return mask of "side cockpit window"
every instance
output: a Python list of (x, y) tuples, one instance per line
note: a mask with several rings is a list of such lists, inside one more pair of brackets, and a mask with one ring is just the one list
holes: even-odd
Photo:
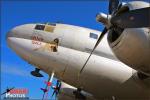
[(51, 32), (53, 32), (55, 28), (55, 26), (47, 25), (45, 25), (45, 27), (44, 31)]
[(37, 30), (44, 30), (45, 26), (46, 25), (36, 25), (35, 28)]
[(90, 33), (90, 38), (97, 39), (98, 37), (98, 35), (94, 33)]
[(56, 26), (56, 23), (47, 23), (47, 25)]
[(53, 32), (56, 26), (56, 24), (52, 23), (46, 23), (48, 24), (41, 25), (37, 24), (35, 27), (36, 30), (41, 30), (49, 32)]

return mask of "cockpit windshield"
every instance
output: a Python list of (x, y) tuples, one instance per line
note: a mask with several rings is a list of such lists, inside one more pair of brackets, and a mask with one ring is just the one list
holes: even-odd
[(38, 23), (40, 24), (49, 25), (56, 26), (56, 23), (46, 22), (42, 23)]
[(45, 23), (48, 25), (56, 26), (56, 23)]
[(41, 30), (49, 32), (53, 32), (56, 26), (56, 23), (46, 23), (44, 24), (36, 24), (35, 29), (36, 30)]

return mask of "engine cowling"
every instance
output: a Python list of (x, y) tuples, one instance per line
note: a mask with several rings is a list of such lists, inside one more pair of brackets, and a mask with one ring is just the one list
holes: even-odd
[[(110, 46), (112, 49), (112, 50), (118, 59), (134, 69), (141, 71), (148, 75), (150, 75), (150, 28), (132, 28), (122, 29), (117, 27), (115, 30), (113, 30), (109, 31), (108, 37), (108, 41)], [(134, 1), (123, 5), (121, 8), (118, 12), (119, 13), (123, 13), (129, 10), (140, 9), (140, 8), (149, 7), (149, 3), (144, 2), (140, 1)], [(143, 20), (145, 20), (141, 18), (141, 22)]]
[(145, 92), (147, 89), (150, 93), (150, 76), (147, 76), (146, 74), (139, 72), (135, 71), (134, 73), (133, 71), (133, 76), (132, 77), (133, 79), (137, 84), (138, 85), (141, 87), (145, 88)]
[(110, 46), (112, 49), (112, 50), (119, 60), (120, 60), (131, 67), (135, 69), (143, 72), (150, 75), (150, 36), (149, 29), (143, 28), (137, 28), (133, 29), (133, 28), (131, 29), (124, 29), (122, 33), (118, 36), (113, 36), (117, 33), (114, 33), (113, 31), (109, 33), (108, 37), (108, 41)]

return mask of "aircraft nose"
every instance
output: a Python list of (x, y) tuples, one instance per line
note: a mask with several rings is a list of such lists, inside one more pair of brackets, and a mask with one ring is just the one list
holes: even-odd
[(14, 37), (23, 38), (27, 38), (27, 36), (31, 35), (35, 26), (35, 24), (23, 24), (25, 25), (20, 25), (16, 27), (15, 27), (8, 32), (6, 37)]
[[(21, 34), (19, 32), (21, 32), (21, 30), (23, 29), (24, 25), (21, 25), (13, 28), (7, 33), (6, 38), (8, 40), (10, 37), (20, 37)], [(18, 33), (19, 33), (19, 34)], [(20, 35), (19, 35), (20, 34)]]
[(6, 40), (8, 40), (8, 38), (12, 36), (13, 33), (11, 32), (13, 31), (9, 31), (6, 35)]
[[(12, 29), (7, 33), (7, 35), (6, 35), (6, 40), (9, 47), (11, 47), (12, 48), (12, 44), (13, 42), (12, 39), (14, 39), (19, 37), (21, 36), (17, 35), (19, 30), (19, 31), (22, 26), (18, 26)], [(14, 44), (13, 45), (14, 45)]]
[(26, 39), (30, 38), (30, 37), (33, 32), (33, 30), (35, 26), (35, 24), (23, 24), (25, 25), (20, 25), (16, 27), (15, 27), (8, 32), (6, 36), (6, 40), (8, 45), (10, 46), (11, 43), (12, 45), (12, 41), (10, 40), (15, 39)]
[(33, 46), (31, 40), (31, 36), (32, 36), (35, 25), (36, 24), (25, 24), (23, 25), (22, 25), (15, 27), (8, 32), (6, 36), (6, 40), (8, 47), (9, 47), (17, 54), (24, 59), (25, 59), (29, 60), (31, 53), (33, 49), (32, 48)]
[(9, 37), (13, 37), (13, 33), (15, 32), (12, 32), (16, 29), (15, 28), (11, 29), (11, 30), (7, 32), (6, 36), (6, 40), (8, 40)]
[(9, 47), (10, 45), (11, 41), (10, 37), (11, 38), (15, 37), (14, 29), (15, 30), (14, 28), (8, 32), (6, 36), (6, 40)]

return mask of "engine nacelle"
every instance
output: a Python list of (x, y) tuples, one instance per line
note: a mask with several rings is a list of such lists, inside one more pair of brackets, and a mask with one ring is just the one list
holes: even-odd
[[(119, 60), (120, 60), (129, 66), (136, 70), (144, 72), (145, 74), (150, 75), (150, 29), (148, 28), (134, 28), (120, 29), (118, 27), (116, 32), (111, 30), (108, 35), (108, 40), (109, 44), (112, 49), (112, 50)], [(123, 13), (130, 10), (138, 9), (146, 7), (149, 7), (149, 3), (144, 2), (140, 1), (134, 1), (123, 5), (119, 10), (118, 13)], [(141, 18), (141, 22), (143, 20), (145, 20)]]
[(150, 76), (148, 76), (145, 74), (140, 72), (134, 71), (136, 72), (132, 72), (134, 73), (132, 79), (133, 77), (133, 79), (137, 84), (138, 85), (141, 87), (145, 88), (145, 92), (147, 89), (150, 93)]
[(75, 91), (78, 89), (74, 87), (69, 85), (70, 84), (67, 84), (63, 82), (62, 81), (60, 92), (58, 96), (58, 100), (97, 100), (95, 99), (94, 99), (92, 95), (84, 91), (80, 91), (82, 92), (80, 93), (86, 97), (86, 99), (76, 98), (75, 93)]
[(149, 29), (143, 28), (137, 28), (133, 29), (134, 28), (130, 29), (125, 29), (121, 34), (119, 37), (112, 41), (113, 34), (115, 35), (115, 33), (112, 33), (110, 32), (108, 36), (108, 40), (109, 44), (117, 58), (134, 69), (138, 70), (150, 75), (150, 36)]

